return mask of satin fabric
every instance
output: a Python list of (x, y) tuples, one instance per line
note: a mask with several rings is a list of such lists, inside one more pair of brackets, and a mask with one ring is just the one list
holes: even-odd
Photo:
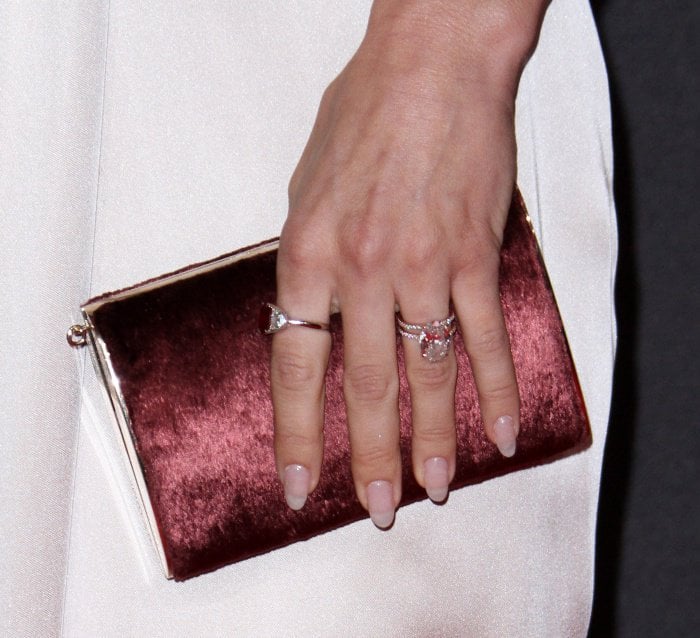
[(368, 520), (180, 584), (163, 579), (118, 453), (118, 444), (89, 362), (68, 350), (63, 335), (84, 299), (278, 234), (286, 209), (286, 183), (310, 129), (321, 92), (353, 52), (363, 34), (370, 0), (169, 3), (122, 0), (44, 5), (9, 0), (0, 6), (0, 304), (0, 389), (4, 408), (0, 421), (3, 575), (0, 585), (0, 627), (5, 635), (292, 636), (585, 636), (591, 605), (595, 514), (608, 411), (615, 339), (612, 289), (616, 255), (609, 111), (606, 76), (589, 7), (581, 0), (554, 0), (547, 13), (539, 44), (522, 77), (517, 106), (519, 184), (533, 218), (576, 362), (593, 430), (593, 447), (580, 455), (454, 492), (443, 507), (424, 502), (402, 508), (391, 532), (379, 532)]

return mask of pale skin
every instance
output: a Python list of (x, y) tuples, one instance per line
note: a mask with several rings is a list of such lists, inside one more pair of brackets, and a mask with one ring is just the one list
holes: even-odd
[[(326, 323), (331, 312), (341, 311), (345, 337), (344, 387), (355, 488), (359, 499), (378, 527), (389, 527), (401, 497), (401, 462), (399, 454), (398, 378), (395, 339), (395, 309), (411, 324), (446, 318), (453, 303), (473, 369), (486, 434), (505, 456), (514, 454), (519, 426), (519, 401), (517, 384), (498, 294), (499, 251), (515, 178), (514, 102), (521, 70), (535, 45), (547, 2), (543, 0), (375, 0), (365, 38), (353, 58), (325, 91), (312, 133), (289, 185), (289, 214), (281, 236), (278, 263), (278, 304), (291, 316)], [(277, 468), (290, 506), (298, 510), (318, 483), (322, 463), (324, 375), (332, 342), (329, 333), (297, 327), (276, 333), (273, 340), (272, 377)], [(456, 368), (454, 354), (435, 364), (422, 358), (416, 342), (403, 341), (412, 405), (412, 464), (415, 477), (434, 501), (444, 500), (455, 471), (455, 430), (454, 399)]]

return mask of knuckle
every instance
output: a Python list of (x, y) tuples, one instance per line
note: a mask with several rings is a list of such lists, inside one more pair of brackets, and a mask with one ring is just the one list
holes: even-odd
[(315, 240), (308, 238), (302, 233), (297, 233), (296, 236), (286, 236), (280, 243), (279, 259), (282, 265), (295, 271), (310, 271), (315, 269), (322, 259), (322, 251)]
[(296, 195), (300, 180), (301, 180), (301, 167), (297, 166), (290, 179), (287, 190), (288, 201), (291, 203), (295, 200)]
[(418, 363), (410, 367), (408, 371), (411, 384), (416, 390), (432, 392), (438, 391), (443, 392), (447, 389), (450, 389), (454, 378), (454, 367), (447, 361), (435, 363)]
[(374, 444), (355, 449), (352, 454), (354, 467), (362, 473), (366, 473), (371, 476), (394, 467), (396, 460), (396, 450), (391, 447)]
[(405, 247), (403, 261), (404, 267), (411, 270), (420, 271), (424, 270), (434, 264), (437, 258), (441, 253), (440, 248), (441, 244), (440, 235), (435, 229), (424, 229), (419, 232), (410, 234), (410, 240)]
[(472, 243), (458, 255), (455, 267), (456, 273), (470, 276), (485, 272), (493, 272), (497, 270), (499, 262), (499, 253), (487, 246)]
[(493, 383), (479, 389), (479, 396), (481, 401), (487, 403), (501, 403), (509, 401), (518, 401), (518, 389), (517, 384), (513, 381), (510, 380), (499, 383)]
[(496, 327), (479, 330), (469, 340), (468, 348), (471, 355), (483, 358), (501, 355), (505, 352), (510, 352), (508, 335), (504, 328)]
[(469, 275), (485, 271), (497, 271), (500, 261), (500, 255), (501, 239), (488, 228), (477, 231), (470, 227), (457, 234), (457, 245), (459, 249), (455, 251), (455, 272)]
[(346, 396), (351, 401), (375, 404), (395, 399), (398, 391), (398, 383), (395, 375), (390, 372), (384, 366), (373, 364), (365, 364), (363, 365), (351, 366), (346, 369), (344, 376), (344, 383)]
[(321, 96), (317, 117), (317, 121), (325, 121), (333, 111), (336, 100), (336, 96), (338, 92), (338, 85), (337, 87), (338, 77), (325, 88)]
[(307, 450), (315, 447), (320, 444), (320, 436), (306, 431), (293, 428), (285, 428), (278, 425), (275, 428), (275, 443), (277, 448), (289, 451)]
[(442, 447), (447, 443), (452, 443), (455, 438), (455, 430), (454, 426), (450, 426), (446, 423), (438, 423), (436, 422), (429, 425), (422, 425), (418, 428), (414, 428), (414, 437), (415, 441), (429, 448)]
[(322, 94), (320, 102), (322, 108), (327, 108), (329, 104), (333, 101), (335, 94), (337, 90), (338, 82), (339, 82), (337, 77), (327, 85)]
[(385, 215), (375, 215), (370, 209), (366, 213), (355, 218), (341, 230), (339, 242), (339, 250), (341, 258), (354, 272), (361, 276), (370, 276), (376, 274), (388, 261), (391, 245), (390, 229), (386, 227)]
[(341, 253), (345, 260), (355, 272), (362, 276), (372, 275), (382, 268), (387, 258), (387, 248), (383, 240), (377, 236), (369, 236), (365, 234), (357, 234), (353, 235), (348, 232), (347, 239), (342, 240)]
[(271, 373), (273, 386), (292, 392), (308, 392), (310, 388), (321, 382), (322, 372), (318, 363), (291, 352), (275, 353), (272, 359)]

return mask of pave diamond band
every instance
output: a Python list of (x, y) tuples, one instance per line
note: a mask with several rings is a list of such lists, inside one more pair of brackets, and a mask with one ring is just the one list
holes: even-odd
[(423, 324), (412, 324), (406, 322), (397, 314), (398, 332), (405, 338), (418, 341), (420, 345), (421, 355), (431, 363), (436, 363), (445, 359), (448, 355), (457, 327), (454, 313), (445, 319), (433, 321)]
[(455, 323), (456, 318), (454, 314), (451, 314), (446, 318), (442, 320), (429, 322), (424, 324), (413, 324), (405, 322), (397, 313), (396, 317), (399, 328), (405, 331), (412, 332), (418, 331), (418, 332), (422, 331), (427, 327), (448, 327)]
[(290, 318), (287, 313), (277, 306), (271, 303), (264, 303), (260, 310), (258, 324), (259, 330), (265, 334), (273, 334), (289, 326), (297, 326), (320, 330), (328, 331), (330, 327), (328, 323), (322, 323)]

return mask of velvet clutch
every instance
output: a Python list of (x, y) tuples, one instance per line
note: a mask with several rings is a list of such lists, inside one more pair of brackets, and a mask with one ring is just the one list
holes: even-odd
[[(257, 322), (261, 304), (275, 300), (276, 241), (272, 240), (126, 288), (96, 297), (82, 306), (84, 324), (72, 327), (68, 335), (71, 345), (88, 345), (110, 400), (156, 546), (167, 576), (179, 581), (367, 517), (353, 491), (342, 387), (342, 323), (336, 315), (332, 320), (333, 347), (327, 374), (324, 458), (320, 483), (299, 512), (288, 509), (276, 472), (273, 455), (273, 417), (269, 386), (270, 339), (259, 332)], [(456, 397), (457, 437), (457, 469), (452, 489), (560, 458), (590, 446), (591, 435), (584, 404), (554, 297), (521, 196), (515, 194), (505, 230), (500, 269), (501, 298), (521, 395), (521, 425), (516, 456), (504, 459), (484, 434), (469, 361), (459, 331), (453, 340), (459, 367)], [(400, 339), (397, 334), (400, 382), (401, 450), (403, 461), (403, 504), (426, 498), (425, 491), (415, 482), (410, 469), (410, 404)]]

